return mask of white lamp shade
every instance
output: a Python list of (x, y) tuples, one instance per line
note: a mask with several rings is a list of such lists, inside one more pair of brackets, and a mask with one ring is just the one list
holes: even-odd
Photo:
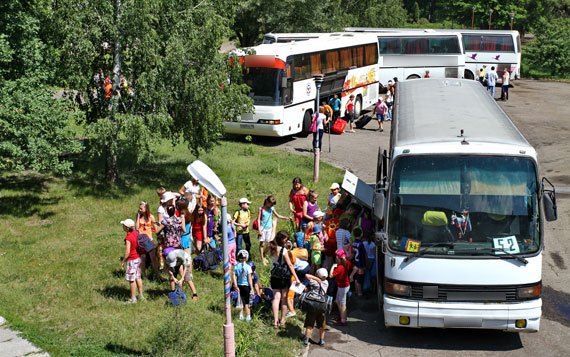
[(216, 197), (220, 198), (226, 194), (226, 188), (216, 174), (205, 164), (199, 160), (195, 160), (194, 162), (187, 166), (187, 170), (192, 177), (194, 178), (203, 186)]

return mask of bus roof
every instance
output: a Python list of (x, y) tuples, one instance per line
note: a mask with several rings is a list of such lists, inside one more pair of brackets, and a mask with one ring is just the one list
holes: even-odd
[[(429, 144), (432, 149), (434, 144), (456, 143), (465, 150), (470, 146), (474, 149), (472, 145), (460, 145), (464, 138), (470, 144), (481, 144), (491, 148), (495, 144), (516, 146), (516, 153), (522, 147), (528, 148), (531, 156), (535, 151), (504, 112), (478, 81), (455, 79), (418, 79), (398, 82), (396, 104), (396, 120), (392, 135), (393, 147), (402, 147)], [(460, 130), (465, 131), (462, 138)], [(458, 150), (456, 146), (453, 150)]]
[(273, 55), (285, 61), (288, 55), (317, 52), (333, 48), (342, 48), (365, 44), (377, 44), (377, 40), (376, 35), (364, 33), (349, 33), (339, 32), (335, 33), (323, 34), (317, 38), (311, 39), (304, 41), (282, 43), (264, 44), (259, 45), (251, 48), (255, 49), (257, 55)]
[(437, 29), (405, 28), (377, 28), (355, 27), (348, 27), (343, 30), (348, 32), (361, 33), (372, 33), (378, 36), (409, 36), (413, 35), (420, 36), (427, 36), (450, 35), (457, 36), (461, 31), (453, 29)]

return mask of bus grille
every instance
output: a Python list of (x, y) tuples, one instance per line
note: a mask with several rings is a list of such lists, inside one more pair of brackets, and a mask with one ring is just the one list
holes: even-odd
[(517, 297), (517, 288), (521, 286), (498, 286), (494, 287), (480, 286), (468, 286), (452, 285), (428, 286), (412, 284), (410, 299), (414, 300), (435, 301), (446, 301), (463, 302), (474, 301), (497, 302), (510, 302), (521, 301)]
[(445, 68), (445, 78), (458, 78), (459, 71), (458, 68), (454, 67), (456, 68)]

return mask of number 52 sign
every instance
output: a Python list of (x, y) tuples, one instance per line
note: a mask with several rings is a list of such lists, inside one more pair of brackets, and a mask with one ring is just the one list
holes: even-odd
[[(493, 243), (495, 248), (501, 248), (505, 250), (505, 252), (513, 254), (519, 253), (520, 251), (517, 241), (515, 236), (509, 236), (507, 237), (495, 238), (493, 239)], [(500, 251), (496, 251), (495, 254), (504, 254), (506, 253)]]

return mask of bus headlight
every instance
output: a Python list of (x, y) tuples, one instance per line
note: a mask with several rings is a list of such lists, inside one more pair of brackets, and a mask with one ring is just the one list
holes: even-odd
[(396, 283), (386, 282), (385, 285), (385, 292), (386, 294), (402, 296), (410, 296), (411, 287), (408, 285), (400, 284)]
[(541, 283), (538, 283), (538, 284), (531, 286), (520, 288), (517, 289), (517, 297), (520, 298), (536, 298), (540, 297), (541, 291)]

